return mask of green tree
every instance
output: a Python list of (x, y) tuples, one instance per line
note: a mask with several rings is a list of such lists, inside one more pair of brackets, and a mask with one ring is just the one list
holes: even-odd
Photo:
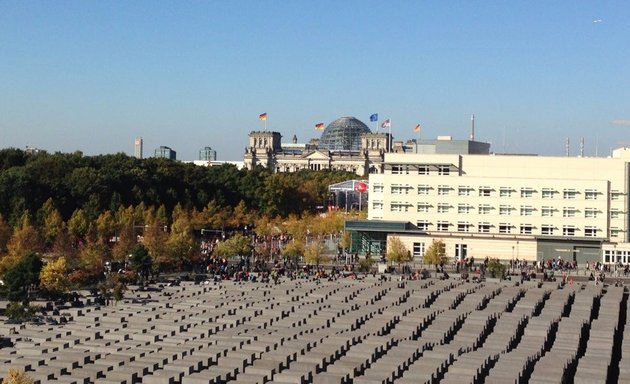
[(47, 247), (50, 247), (54, 242), (60, 230), (66, 226), (60, 212), (55, 206), (52, 198), (50, 198), (42, 205), (37, 214), (44, 240)]
[(68, 221), (68, 232), (70, 235), (76, 242), (83, 241), (88, 232), (89, 226), (88, 218), (83, 209), (79, 208), (74, 211), (71, 217)]
[(506, 266), (499, 261), (498, 259), (494, 258), (490, 260), (489, 261), (488, 266), (488, 270), (492, 276), (492, 277), (496, 277), (503, 278), (506, 270)]
[(39, 277), (42, 267), (42, 261), (36, 254), (32, 253), (23, 258), (4, 273), (4, 282), (9, 300), (16, 301), (28, 302), (30, 298), (29, 292), (31, 288), (39, 284)]
[(152, 259), (150, 254), (146, 247), (142, 244), (137, 244), (133, 246), (131, 251), (131, 255), (129, 260), (132, 268), (141, 278), (144, 281), (148, 280), (149, 274), (151, 270), (152, 264)]
[(448, 260), (445, 249), (445, 245), (443, 241), (439, 240), (434, 240), (425, 252), (423, 259), (425, 263), (430, 265), (434, 265), (436, 269), (436, 274), (438, 270), (438, 266), (442, 266), (446, 264)]
[(7, 252), (7, 245), (12, 234), (12, 230), (11, 228), (5, 220), (3, 216), (0, 213), (0, 254), (3, 254)]
[(409, 251), (402, 242), (399, 237), (395, 236), (390, 236), (388, 243), (388, 249), (386, 254), (386, 258), (390, 263), (394, 263), (398, 264), (399, 270), (402, 263), (407, 263), (413, 260)]

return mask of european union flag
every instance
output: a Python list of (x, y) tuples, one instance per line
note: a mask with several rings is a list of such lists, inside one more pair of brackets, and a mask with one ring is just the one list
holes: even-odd
[(370, 120), (371, 122), (375, 122), (378, 121), (378, 115), (377, 113), (370, 115)]

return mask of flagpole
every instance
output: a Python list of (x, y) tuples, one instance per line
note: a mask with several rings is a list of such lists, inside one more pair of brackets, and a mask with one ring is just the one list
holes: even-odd
[(388, 140), (389, 142), (389, 152), (392, 152), (392, 144), (391, 131), (391, 127), (392, 121), (390, 117), (388, 126), (389, 136)]

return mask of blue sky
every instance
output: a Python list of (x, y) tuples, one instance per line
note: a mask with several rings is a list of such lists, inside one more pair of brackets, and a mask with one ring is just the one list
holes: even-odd
[(476, 139), (491, 142), (493, 151), (563, 155), (567, 138), (571, 139), (571, 154), (578, 155), (580, 138), (584, 138), (586, 156), (609, 154), (611, 147), (630, 146), (630, 2), (622, 1), (252, 1), (40, 1), (0, 0), (0, 148), (34, 146), (51, 152), (80, 150), (88, 155), (122, 152), (132, 154), (134, 137), (143, 136), (146, 156), (162, 144), (177, 150), (179, 159), (193, 160), (204, 145), (216, 149), (220, 160), (241, 160), (249, 131), (264, 129), (257, 115), (268, 112), (267, 129), (281, 132), (286, 142), (295, 134), (301, 143), (321, 134), (313, 128), (318, 121), (327, 124), (341, 116), (355, 116), (373, 128), (368, 116), (378, 112), (380, 119), (391, 118), (394, 139), (418, 138), (412, 128), (422, 123), (421, 139), (447, 134), (459, 139), (468, 138), (470, 113), (475, 113)]

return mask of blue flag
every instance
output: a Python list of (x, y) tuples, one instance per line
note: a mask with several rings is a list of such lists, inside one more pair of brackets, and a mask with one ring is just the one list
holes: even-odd
[(377, 113), (370, 115), (370, 120), (371, 122), (375, 122), (378, 121), (378, 115)]

